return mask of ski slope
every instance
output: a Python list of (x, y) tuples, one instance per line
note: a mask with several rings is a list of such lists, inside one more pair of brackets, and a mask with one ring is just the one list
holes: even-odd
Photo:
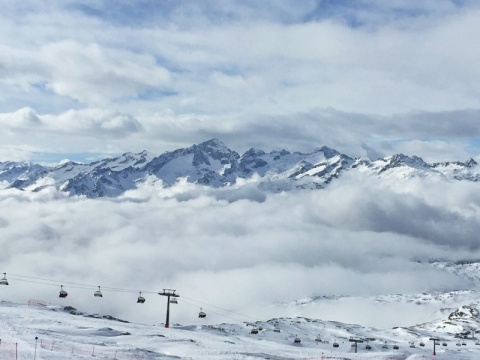
[[(190, 325), (174, 325), (167, 329), (160, 324), (154, 326), (126, 322), (78, 312), (68, 307), (58, 306), (30, 306), (8, 302), (0, 302), (0, 359), (15, 359), (15, 347), (19, 359), (89, 359), (93, 357), (105, 359), (308, 359), (434, 359), (480, 359), (480, 345), (476, 345), (472, 339), (461, 340), (465, 345), (456, 346), (459, 340), (444, 334), (441, 341), (447, 342), (447, 346), (436, 346), (436, 356), (432, 356), (433, 342), (429, 340), (430, 333), (423, 328), (414, 330), (406, 328), (378, 329), (336, 322), (302, 318), (279, 318), (257, 323), (231, 324)], [(349, 338), (369, 338), (358, 345), (356, 354)], [(251, 334), (251, 328), (259, 329), (258, 335)], [(296, 337), (300, 339), (301, 343), (293, 343)], [(371, 350), (365, 349), (367, 343), (371, 346)], [(339, 344), (338, 348), (333, 347), (334, 342)], [(394, 344), (398, 346), (398, 350), (393, 349)], [(419, 346), (423, 340), (425, 347)], [(410, 347), (413, 341), (416, 347)]]

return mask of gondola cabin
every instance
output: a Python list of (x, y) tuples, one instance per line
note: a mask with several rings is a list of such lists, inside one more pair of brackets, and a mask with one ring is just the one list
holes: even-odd
[(336, 342), (334, 342), (333, 345), (334, 348), (338, 348), (339, 346), (340, 345)]
[(201, 308), (199, 313), (198, 316), (200, 318), (204, 318), (206, 317), (206, 313), (202, 311), (202, 308)]
[(145, 299), (142, 295), (140, 291), (139, 296), (137, 300), (137, 303), (143, 303), (141, 304), (145, 303), (146, 300)]
[(178, 302), (176, 298), (171, 298), (170, 301), (170, 303), (174, 304), (178, 304)]
[(100, 289), (100, 286), (98, 286), (98, 290), (96, 292), (95, 290), (94, 296), (97, 297), (103, 297), (102, 293)]
[(295, 343), (301, 343), (301, 339), (297, 337), (295, 337), (294, 342)]

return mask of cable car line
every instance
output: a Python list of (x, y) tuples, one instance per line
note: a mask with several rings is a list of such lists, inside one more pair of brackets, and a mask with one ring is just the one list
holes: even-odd
[[(58, 284), (71, 284), (75, 286), (68, 286), (69, 288), (86, 289), (94, 289), (98, 288), (98, 285), (81, 284), (79, 283), (49, 279), (26, 276), (15, 274), (9, 274), (9, 278), (19, 281), (34, 283), (52, 286), (58, 286)], [(117, 288), (113, 287), (103, 287), (102, 285), (102, 290), (107, 291), (119, 292), (134, 293), (138, 293), (138, 290)], [(141, 291), (144, 293), (156, 294), (156, 291)], [(38, 281), (32, 281), (35, 280), (39, 280), (51, 282), (51, 283), (40, 282)], [(30, 280), (17, 279), (17, 277), (29, 279), (34, 279), (29, 281)], [(55, 282), (57, 284), (51, 284)]]
[[(102, 291), (111, 292), (136, 293), (140, 293), (137, 303), (144, 303), (145, 299), (141, 294), (158, 294), (158, 291), (142, 291), (130, 289), (126, 289), (111, 287), (107, 287), (95, 285), (84, 284), (73, 282), (56, 280), (8, 273), (9, 279), (21, 282), (52, 286), (61, 288), (60, 293), (63, 295), (59, 297), (65, 297), (69, 294), (62, 288), (88, 290), (97, 289), (94, 293), (94, 297), (103, 297)], [(241, 316), (242, 317), (257, 320), (257, 318), (246, 315), (230, 310), (226, 309), (194, 299), (182, 295), (181, 304), (185, 303), (188, 305), (198, 308), (198, 306), (185, 300), (189, 300), (203, 305), (208, 308), (208, 312), (238, 322), (245, 322), (243, 321), (212, 310), (209, 308), (214, 308), (226, 312)], [(2, 281), (1, 285), (9, 285), (6, 276), (5, 272), (3, 279), (0, 279)], [(201, 309), (199, 313), (204, 313)]]
[[(58, 287), (58, 285), (57, 284), (45, 283), (36, 281), (19, 279), (13, 279), (16, 281), (30, 283), (45, 285), (49, 286)], [(74, 288), (79, 289), (90, 290), (90, 288), (86, 287), (73, 286), (69, 286), (69, 288)]]
[(205, 303), (204, 302), (189, 298), (182, 295), (182, 299), (187, 299), (212, 307), (228, 312), (238, 315), (248, 318), (256, 320), (258, 320), (257, 318), (242, 314), (239, 313), (231, 310), (226, 309), (213, 305)]
[[(74, 282), (62, 281), (48, 279), (35, 277), (21, 275), (15, 274), (9, 274), (9, 276), (13, 278), (17, 277), (30, 279), (46, 281), (51, 282), (66, 284), (79, 285), (85, 287), (96, 288), (97, 286), (85, 284), (75, 283)], [(16, 279), (19, 280), (21, 279)]]
[[(237, 322), (243, 322), (243, 321), (217, 312), (210, 310), (207, 311), (210, 313), (212, 313), (228, 319), (233, 320)], [(184, 303), (193, 307), (197, 308), (197, 305), (191, 303), (187, 301), (186, 302), (184, 297), (182, 297), (182, 304), (184, 304)]]

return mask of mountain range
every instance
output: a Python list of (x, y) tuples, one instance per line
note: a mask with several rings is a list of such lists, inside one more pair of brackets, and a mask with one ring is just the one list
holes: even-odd
[(179, 179), (186, 178), (188, 182), (213, 187), (241, 186), (246, 183), (255, 183), (261, 190), (277, 192), (298, 189), (321, 189), (348, 171), (356, 171), (381, 178), (439, 177), (447, 181), (480, 181), (480, 168), (475, 160), (448, 162), (428, 163), (419, 157), (398, 154), (374, 160), (366, 158), (353, 158), (325, 146), (316, 149), (311, 153), (291, 152), (285, 150), (266, 152), (259, 149), (251, 148), (242, 155), (230, 149), (219, 140), (215, 138), (196, 145), (167, 152), (157, 156), (145, 151), (136, 154), (130, 153), (85, 164), (69, 161), (56, 166), (48, 166), (27, 162), (0, 162), (0, 183), (4, 187), (36, 192), (52, 186), (73, 196), (84, 196), (90, 198), (115, 197), (135, 188), (149, 179), (162, 182), (163, 186), (173, 186)]

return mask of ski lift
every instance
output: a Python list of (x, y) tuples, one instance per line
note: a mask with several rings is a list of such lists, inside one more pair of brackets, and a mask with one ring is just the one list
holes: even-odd
[(393, 347), (393, 349), (398, 350), (399, 348), (399, 346), (395, 344)]
[(176, 298), (171, 298), (170, 301), (170, 303), (174, 304), (178, 304), (178, 302)]
[(98, 286), (98, 290), (96, 292), (95, 290), (94, 296), (97, 297), (103, 297), (102, 292), (100, 290), (100, 286)]
[(296, 336), (294, 340), (294, 343), (301, 343), (301, 339)]
[(282, 331), (277, 327), (275, 327), (273, 331), (279, 333)]
[(340, 345), (336, 342), (334, 342), (333, 345), (334, 348), (338, 348), (339, 346)]
[(0, 279), (0, 285), (9, 285), (9, 284), (6, 278), (6, 273), (3, 273), (4, 276), (3, 279)]
[(446, 344), (448, 343), (444, 342), (443, 341), (442, 346), (446, 347), (448, 345)]
[(65, 298), (69, 295), (68, 294), (67, 292), (63, 290), (63, 285), (61, 285), (61, 289), (59, 295), (60, 298)]
[(371, 347), (368, 343), (365, 348), (367, 350), (371, 350)]
[(475, 345), (480, 345), (480, 341), (477, 340), (475, 343)]
[(200, 308), (200, 311), (198, 317), (200, 318), (204, 318), (206, 317), (206, 313), (202, 311), (202, 308)]
[(466, 343), (464, 342), (462, 342), (462, 346), (466, 346)]
[(255, 328), (252, 328), (250, 333), (253, 334), (258, 334), (258, 332), (259, 332), (257, 328), (253, 327)]
[(145, 303), (145, 298), (140, 294), (142, 294), (140, 291), (139, 296), (137, 300), (137, 303), (143, 303), (141, 304)]
[(383, 349), (388, 349), (388, 346), (386, 341), (382, 346)]
[(457, 341), (456, 346), (460, 346), (462, 345), (458, 342)]
[(421, 341), (419, 345), (423, 347), (426, 345), (422, 342)]
[(321, 338), (319, 337), (321, 336), (317, 336), (315, 339), (315, 342), (319, 343), (317, 342), (322, 342)]
[(411, 342), (410, 344), (410, 348), (415, 348), (415, 346), (414, 342)]

